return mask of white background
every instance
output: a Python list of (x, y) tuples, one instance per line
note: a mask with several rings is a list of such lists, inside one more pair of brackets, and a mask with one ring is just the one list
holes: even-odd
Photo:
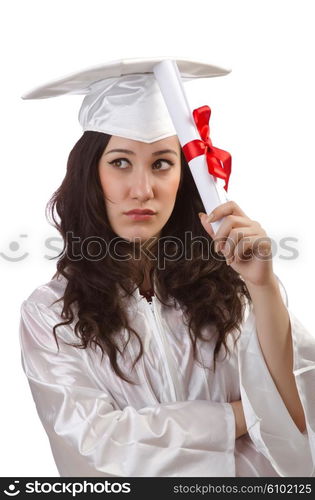
[[(211, 135), (214, 145), (230, 152), (233, 158), (229, 194), (251, 218), (259, 221), (269, 236), (279, 243), (281, 238), (289, 237), (297, 239), (291, 245), (299, 251), (296, 259), (284, 259), (292, 253), (282, 249), (274, 256), (274, 269), (286, 287), (291, 309), (308, 329), (313, 331), (313, 285), (315, 276), (313, 264), (314, 234), (314, 158), (315, 66), (314, 59), (315, 33), (312, 1), (264, 0), (172, 1), (109, 1), (91, 0), (17, 1), (1, 2), (0, 29), (1, 45), (1, 209), (0, 214), (1, 330), (1, 446), (1, 476), (58, 476), (51, 453), (48, 440), (39, 420), (20, 361), (18, 332), (20, 303), (38, 286), (50, 280), (55, 270), (56, 261), (47, 261), (57, 253), (45, 247), (45, 238), (59, 236), (45, 219), (45, 204), (63, 180), (68, 153), (81, 134), (77, 118), (82, 96), (71, 96), (45, 100), (23, 101), (19, 97), (30, 89), (55, 78), (114, 59), (150, 56), (178, 56), (203, 60), (232, 69), (229, 76), (192, 83), (187, 94), (193, 108), (207, 103), (212, 108)], [(16, 263), (7, 259), (19, 257)]]

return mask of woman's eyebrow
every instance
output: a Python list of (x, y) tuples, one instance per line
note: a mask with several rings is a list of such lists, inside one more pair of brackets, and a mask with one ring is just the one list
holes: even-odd
[(121, 153), (125, 153), (134, 155), (135, 153), (133, 151), (125, 149), (113, 149), (109, 151), (104, 154), (106, 155), (110, 153), (117, 152)]
[(166, 150), (162, 150), (152, 153), (153, 156), (158, 156), (158, 155), (170, 153), (176, 155), (177, 157), (177, 153), (173, 150), (169, 149), (164, 149)]
[[(110, 153), (116, 153), (114, 152), (120, 153), (124, 153), (132, 155), (136, 155), (135, 154), (133, 151), (126, 149), (113, 149), (109, 151), (104, 154), (106, 155)], [(168, 149), (164, 149), (166, 150), (155, 151), (157, 152), (152, 153), (152, 156), (157, 156), (163, 154), (169, 153), (173, 154), (177, 156), (177, 154), (174, 150)]]

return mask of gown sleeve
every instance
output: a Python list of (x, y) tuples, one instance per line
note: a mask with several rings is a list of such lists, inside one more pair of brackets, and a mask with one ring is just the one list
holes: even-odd
[(293, 371), (300, 399), (304, 410), (306, 421), (306, 429), (304, 433), (300, 432), (291, 417), (278, 391), (265, 362), (258, 339), (253, 309), (250, 305), (248, 316), (243, 326), (239, 342), (238, 354), (239, 360), (240, 391), (248, 432), (257, 450), (265, 456), (280, 476), (297, 477), (307, 477), (314, 476), (315, 452), (315, 400), (314, 396), (315, 380), (315, 336), (307, 331), (288, 306), (287, 294), (284, 287), (278, 277), (281, 295), (289, 313), (293, 346)]
[(21, 307), (20, 340), (23, 369), (27, 377), (38, 414), (48, 436), (56, 465), (61, 476), (73, 477), (82, 476), (215, 476), (235, 476), (234, 450), (235, 446), (235, 422), (233, 410), (230, 404), (199, 400), (165, 403), (136, 410), (133, 406), (126, 406), (121, 411), (108, 390), (100, 389), (88, 364), (84, 362), (81, 349), (66, 345), (61, 336), (68, 342), (69, 326), (62, 326), (56, 329), (60, 349), (58, 353), (52, 329), (62, 319), (45, 305), (26, 300)]

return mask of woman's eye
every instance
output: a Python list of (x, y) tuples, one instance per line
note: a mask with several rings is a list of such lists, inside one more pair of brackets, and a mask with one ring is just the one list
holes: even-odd
[[(153, 167), (154, 170), (168, 170), (173, 164), (174, 163), (169, 160), (161, 159), (154, 162)], [(109, 162), (109, 164), (119, 169), (126, 169), (126, 165), (124, 166), (123, 167), (124, 163), (130, 165), (130, 161), (128, 159), (124, 158), (119, 158)]]
[[(158, 160), (154, 163), (154, 167), (156, 164), (158, 167), (158, 170), (168, 170), (173, 164), (174, 163), (168, 160)], [(159, 168), (163, 163), (165, 164), (166, 168)]]
[(122, 164), (122, 162), (126, 162), (129, 163), (129, 161), (127, 159), (123, 158), (118, 158), (120, 159), (116, 159), (110, 162), (109, 163), (109, 164), (115, 166), (113, 167), (117, 167), (120, 168)]

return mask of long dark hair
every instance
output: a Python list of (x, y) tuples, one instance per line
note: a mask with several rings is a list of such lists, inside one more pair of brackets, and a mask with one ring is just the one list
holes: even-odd
[[(129, 260), (113, 258), (109, 252), (100, 260), (100, 241), (109, 245), (115, 238), (117, 251), (122, 255), (133, 250), (136, 244), (118, 237), (113, 231), (108, 220), (103, 193), (98, 174), (98, 164), (111, 136), (103, 133), (86, 131), (70, 151), (65, 178), (46, 206), (46, 214), (63, 238), (64, 248), (58, 256), (57, 271), (53, 277), (63, 276), (67, 280), (64, 296), (58, 299), (63, 301), (61, 316), (64, 321), (54, 326), (53, 332), (57, 345), (56, 327), (74, 323), (74, 332), (81, 342), (72, 344), (75, 348), (100, 347), (103, 357), (106, 352), (116, 374), (127, 382), (134, 384), (122, 370), (117, 361), (118, 351), (122, 356), (132, 333), (138, 338), (139, 352), (133, 363), (132, 368), (143, 354), (143, 346), (139, 334), (129, 325), (121, 294), (116, 292), (122, 289), (127, 297), (141, 284), (144, 277), (144, 269), (130, 265)], [(181, 177), (173, 212), (162, 230), (163, 246), (154, 243), (149, 250), (163, 266), (154, 264), (150, 272), (154, 275), (157, 286), (155, 293), (166, 307), (172, 307), (176, 302), (182, 307), (196, 359), (196, 339), (211, 340), (202, 336), (202, 328), (211, 325), (215, 326), (216, 338), (213, 362), (215, 370), (215, 361), (223, 344), (226, 356), (229, 351), (226, 341), (228, 334), (240, 329), (246, 302), (251, 300), (246, 286), (240, 275), (227, 265), (223, 256), (214, 252), (212, 239), (203, 228), (197, 213), (205, 210), (188, 165), (182, 153), (181, 162)], [(128, 338), (122, 351), (118, 340), (122, 329), (128, 332)], [(82, 242), (81, 249), (69, 242), (69, 233)], [(174, 258), (180, 240), (185, 250), (183, 254)], [(192, 238), (188, 246), (184, 236), (188, 229)], [(187, 253), (193, 249), (193, 258), (187, 258)], [(210, 249), (210, 255), (204, 259), (205, 251)], [(85, 256), (88, 245), (89, 259)], [(166, 257), (173, 254), (171, 259)]]

